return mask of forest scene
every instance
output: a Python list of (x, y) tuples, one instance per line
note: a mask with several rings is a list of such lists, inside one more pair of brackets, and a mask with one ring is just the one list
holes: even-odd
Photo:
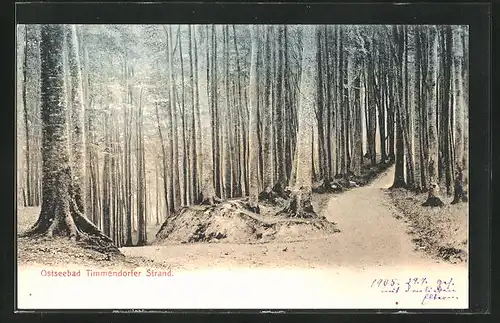
[(17, 196), (18, 260), (20, 264), (82, 263), (97, 266), (173, 266), (191, 269), (214, 266), (313, 266), (317, 264), (349, 266), (414, 262), (430, 267), (437, 262), (463, 267), (468, 258), (468, 186), (469, 152), (468, 26), (434, 25), (17, 25)]

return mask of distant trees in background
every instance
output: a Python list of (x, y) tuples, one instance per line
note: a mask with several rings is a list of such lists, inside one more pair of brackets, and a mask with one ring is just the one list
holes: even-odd
[[(197, 204), (206, 199), (223, 199), (250, 196), (258, 203), (256, 196), (267, 190), (282, 191), (288, 186), (306, 186), (335, 178), (360, 174), (366, 165), (396, 162), (394, 186), (425, 191), (436, 182), (450, 195), (455, 191), (455, 176), (463, 172), (463, 183), (467, 182), (468, 158), (468, 30), (466, 26), (455, 26), (245, 25), (75, 25), (74, 35), (66, 34), (62, 52), (67, 120), (73, 182), (77, 183), (76, 202), (84, 214), (119, 246), (147, 243), (146, 225), (151, 222), (160, 223), (183, 206)], [(40, 206), (42, 185), (41, 56), (41, 25), (18, 26), (18, 203), (25, 206)]]

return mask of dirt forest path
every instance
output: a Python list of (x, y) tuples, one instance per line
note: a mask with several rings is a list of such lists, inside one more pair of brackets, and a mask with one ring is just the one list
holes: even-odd
[(397, 265), (404, 262), (419, 263), (435, 262), (415, 250), (415, 246), (407, 232), (408, 228), (404, 222), (393, 217), (396, 211), (388, 198), (386, 191), (392, 184), (394, 177), (394, 165), (368, 186), (356, 188), (331, 198), (323, 214), (328, 220), (336, 222), (341, 233), (335, 236), (336, 251), (334, 257), (345, 262), (355, 265), (371, 264), (384, 265)]
[[(332, 195), (322, 213), (330, 220), (336, 222), (341, 232), (296, 242), (275, 242), (262, 244), (200, 243), (159, 246), (155, 245), (121, 248), (122, 252), (131, 260), (141, 258), (138, 270), (144, 273), (151, 269), (155, 270), (171, 268), (172, 276), (111, 279), (101, 278), (62, 279), (55, 281), (40, 278), (39, 270), (26, 268), (20, 271), (19, 302), (21, 308), (51, 308), (50, 299), (58, 299), (56, 308), (75, 308), (75, 304), (86, 304), (81, 308), (164, 309), (184, 308), (215, 309), (321, 309), (357, 309), (361, 308), (372, 309), (468, 308), (468, 273), (466, 264), (451, 264), (432, 259), (414, 247), (405, 222), (394, 217), (394, 210), (385, 191), (391, 185), (394, 171), (391, 167), (368, 187), (356, 188), (340, 194)], [(427, 280), (431, 289), (439, 281), (453, 281), (455, 293), (446, 299), (423, 302), (427, 294), (412, 290), (404, 291), (409, 279)], [(374, 281), (395, 280), (402, 289), (397, 293), (387, 293), (374, 286)], [(47, 287), (50, 295), (39, 293), (32, 287), (35, 280), (38, 288)], [(123, 291), (123, 297), (109, 296), (111, 291)], [(139, 296), (131, 298), (130, 291)]]
[[(322, 214), (335, 223), (342, 232), (295, 242), (277, 242), (262, 244), (201, 243), (161, 246), (122, 248), (123, 253), (128, 256), (139, 256), (170, 265), (175, 276), (172, 280), (162, 281), (161, 285), (150, 287), (150, 292), (161, 294), (163, 298), (158, 304), (169, 304), (173, 307), (234, 308), (364, 308), (444, 308), (449, 307), (466, 308), (468, 299), (468, 277), (466, 264), (455, 265), (431, 258), (415, 248), (408, 233), (408, 226), (403, 220), (394, 218), (395, 212), (386, 190), (391, 186), (394, 174), (394, 166), (368, 186), (353, 189), (331, 197)], [(457, 299), (421, 304), (423, 295), (419, 293), (384, 293), (370, 286), (374, 279), (397, 279), (403, 287), (408, 278), (423, 278), (433, 281), (453, 279), (456, 283)], [(167, 299), (162, 289), (178, 288), (183, 292)], [(194, 292), (199, 289), (210, 295)], [(155, 306), (148, 302), (146, 306)]]
[[(336, 266), (363, 269), (372, 267), (408, 265), (417, 266), (431, 266), (441, 261), (426, 256), (423, 252), (416, 250), (405, 222), (394, 217), (395, 209), (389, 200), (386, 191), (391, 186), (394, 174), (393, 166), (368, 186), (356, 188), (340, 194), (332, 195), (322, 213), (327, 219), (336, 223), (341, 232), (296, 242), (274, 242), (262, 244), (201, 243), (159, 246), (130, 247), (121, 249), (126, 256), (139, 256), (163, 263), (167, 263), (179, 270), (190, 270), (208, 268), (265, 267), (281, 268), (286, 267), (315, 268)], [(454, 266), (467, 267), (463, 264)]]

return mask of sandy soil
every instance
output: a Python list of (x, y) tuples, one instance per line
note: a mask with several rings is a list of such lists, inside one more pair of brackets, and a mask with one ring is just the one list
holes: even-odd
[[(321, 214), (336, 223), (341, 232), (312, 239), (293, 242), (275, 242), (260, 244), (203, 243), (120, 248), (128, 259), (146, 259), (151, 263), (145, 262), (136, 269), (144, 273), (149, 266), (171, 268), (173, 277), (153, 278), (144, 276), (135, 279), (115, 278), (44, 279), (40, 277), (40, 267), (21, 267), (19, 274), (19, 306), (23, 308), (187, 308), (388, 308), (468, 308), (468, 272), (466, 263), (453, 264), (442, 261), (427, 255), (416, 247), (408, 233), (409, 226), (401, 217), (390, 199), (387, 189), (392, 183), (394, 169), (390, 168), (369, 186), (352, 189), (342, 194), (332, 195)], [(426, 294), (420, 289), (404, 291), (405, 282), (412, 278), (429, 281), (430, 287), (436, 289), (436, 282), (453, 279), (453, 296), (442, 300), (425, 301)], [(402, 288), (399, 293), (384, 292), (377, 288), (373, 288), (373, 281), (379, 279), (394, 279)], [(148, 297), (129, 297), (132, 289), (135, 295), (143, 295)], [(50, 284), (50, 290), (41, 288)], [(83, 274), (86, 266), (81, 266)], [(96, 288), (103, 292), (96, 293)]]
[(438, 262), (417, 249), (407, 232), (409, 228), (406, 223), (395, 218), (396, 211), (387, 194), (387, 189), (392, 183), (394, 168), (390, 168), (369, 186), (352, 189), (341, 194), (332, 195), (322, 214), (329, 220), (336, 223), (341, 232), (303, 241), (289, 242), (274, 242), (262, 244), (212, 244), (200, 243), (176, 245), (136, 247), (120, 249), (127, 256), (140, 256), (159, 261), (167, 259), (177, 270), (188, 270), (219, 267), (297, 267), (314, 268), (320, 266), (347, 266), (355, 268), (364, 268), (374, 266), (394, 266), (406, 264), (427, 266)]

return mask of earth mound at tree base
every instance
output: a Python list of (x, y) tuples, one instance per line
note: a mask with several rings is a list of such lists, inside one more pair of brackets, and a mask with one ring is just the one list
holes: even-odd
[(213, 243), (261, 243), (273, 241), (293, 241), (309, 239), (339, 232), (334, 223), (321, 216), (305, 219), (288, 217), (276, 215), (279, 210), (264, 204), (260, 204), (260, 214), (253, 213), (246, 209), (244, 200), (231, 200), (212, 206), (199, 205), (182, 208), (173, 216), (166, 220), (156, 235), (156, 239), (153, 244), (186, 243), (204, 242)]

